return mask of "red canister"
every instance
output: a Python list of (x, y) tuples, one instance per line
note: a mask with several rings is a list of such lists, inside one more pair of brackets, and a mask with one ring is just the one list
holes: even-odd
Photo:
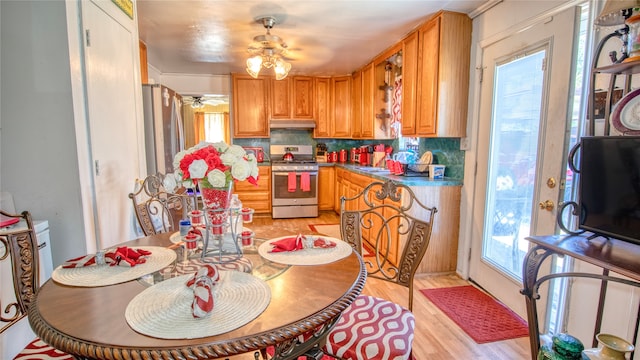
[(347, 162), (347, 151), (345, 149), (341, 149), (339, 153), (339, 162), (343, 163)]
[(356, 160), (356, 148), (351, 148), (350, 152), (350, 156), (349, 158), (350, 162), (354, 163)]
[(334, 152), (331, 152), (331, 162), (337, 162), (338, 160), (338, 153), (336, 151), (332, 151)]

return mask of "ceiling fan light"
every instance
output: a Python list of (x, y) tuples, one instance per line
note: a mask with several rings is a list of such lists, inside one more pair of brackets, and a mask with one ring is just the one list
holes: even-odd
[(281, 80), (285, 78), (288, 74), (291, 68), (291, 64), (281, 59), (277, 59), (275, 63), (274, 69), (276, 80)]
[(246, 63), (247, 67), (247, 71), (252, 77), (257, 78), (259, 74), (262, 64), (262, 57), (258, 55), (258, 56), (251, 57), (247, 59)]

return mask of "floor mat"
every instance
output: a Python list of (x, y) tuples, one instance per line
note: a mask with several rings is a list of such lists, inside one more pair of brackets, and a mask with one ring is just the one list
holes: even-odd
[(471, 285), (451, 287), (419, 290), (423, 294), (441, 310), (475, 341), (479, 344), (522, 337), (528, 336), (528, 327), (525, 321), (504, 305)]

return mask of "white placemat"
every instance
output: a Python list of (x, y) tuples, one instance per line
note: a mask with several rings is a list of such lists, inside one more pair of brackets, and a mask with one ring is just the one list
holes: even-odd
[(316, 236), (335, 242), (336, 246), (332, 248), (323, 248), (303, 249), (295, 251), (283, 252), (277, 252), (273, 253), (269, 252), (273, 247), (270, 243), (283, 239), (293, 237), (291, 236), (286, 236), (269, 240), (260, 245), (257, 252), (264, 258), (270, 261), (290, 265), (318, 265), (330, 263), (339, 260), (348, 256), (353, 252), (352, 247), (347, 243), (339, 239), (325, 236)]
[(59, 283), (72, 286), (85, 287), (96, 287), (116, 284), (136, 279), (164, 268), (172, 263), (176, 260), (176, 251), (162, 247), (150, 246), (131, 247), (137, 249), (144, 249), (150, 251), (151, 255), (147, 258), (145, 263), (139, 264), (132, 267), (103, 265), (97, 265), (75, 268), (64, 268), (60, 266), (53, 271), (52, 275), (52, 279)]
[(150, 336), (167, 339), (185, 339), (206, 337), (221, 334), (238, 328), (248, 323), (260, 315), (270, 303), (271, 293), (270, 289), (266, 282), (252, 275), (235, 271), (220, 271), (221, 281), (213, 287), (214, 308), (208, 317), (196, 319), (192, 315), (193, 290), (185, 285), (191, 275), (177, 277), (155, 284), (134, 297), (125, 310), (125, 316), (128, 323), (135, 331)]

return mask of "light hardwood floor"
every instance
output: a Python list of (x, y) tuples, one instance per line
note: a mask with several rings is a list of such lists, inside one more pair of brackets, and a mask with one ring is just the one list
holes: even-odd
[[(524, 359), (530, 359), (529, 341), (527, 337), (484, 344), (477, 344), (452, 321), (418, 291), (422, 289), (466, 285), (470, 283), (462, 279), (454, 273), (448, 274), (416, 275), (414, 286), (415, 291), (413, 311), (416, 318), (416, 327), (413, 353), (416, 360), (459, 359), (513, 360)], [(339, 216), (332, 212), (321, 212), (320, 216), (316, 218), (282, 219), (273, 219), (269, 216), (260, 216), (255, 218), (253, 223), (248, 226), (259, 236), (270, 237), (283, 236), (298, 233), (312, 233), (307, 225), (316, 224), (339, 224)], [(404, 306), (408, 305), (408, 292), (406, 288), (375, 279), (369, 278), (365, 286), (363, 293), (387, 299)]]

